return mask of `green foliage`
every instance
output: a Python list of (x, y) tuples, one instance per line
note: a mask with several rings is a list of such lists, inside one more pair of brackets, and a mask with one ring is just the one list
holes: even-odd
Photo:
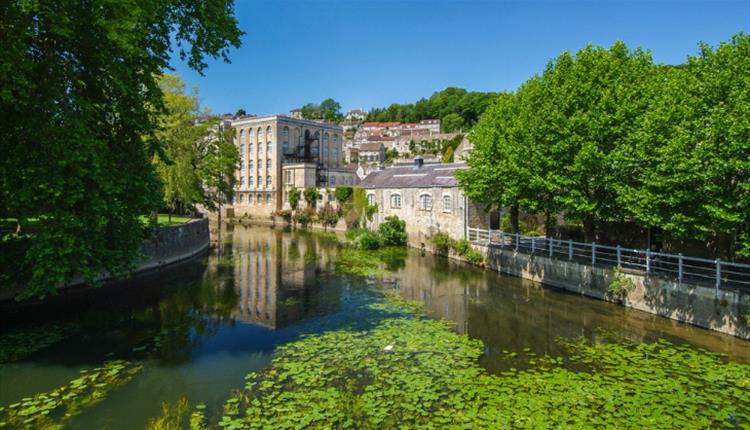
[(607, 294), (612, 297), (623, 299), (627, 297), (629, 293), (635, 289), (635, 284), (633, 280), (622, 272), (620, 267), (615, 268), (613, 278), (607, 289)]
[(330, 204), (326, 203), (323, 208), (320, 209), (317, 215), (319, 221), (324, 227), (327, 230), (328, 227), (334, 228), (341, 216), (339, 211)]
[[(447, 132), (462, 126), (467, 128), (473, 126), (496, 97), (497, 93), (468, 92), (464, 89), (451, 87), (435, 93), (428, 99), (422, 99), (413, 104), (392, 104), (387, 108), (373, 108), (368, 115), (367, 121), (388, 122), (396, 121), (401, 122), (416, 122), (428, 119), (435, 119), (448, 120), (450, 129), (445, 129), (447, 124), (443, 123), (443, 131)], [(410, 143), (410, 151), (415, 151)]]
[(307, 205), (307, 208), (314, 208), (320, 195), (319, 190), (314, 187), (308, 187), (303, 190), (303, 197)]
[(465, 258), (467, 262), (473, 265), (480, 266), (484, 266), (485, 262), (484, 256), (481, 252), (477, 251), (472, 247), (470, 242), (466, 239), (460, 239), (453, 244), (453, 247), (457, 254)]
[(377, 234), (369, 230), (365, 229), (359, 229), (356, 235), (353, 236), (352, 243), (356, 248), (364, 250), (374, 250), (380, 248), (383, 244), (382, 238)]
[(352, 187), (348, 186), (337, 186), (335, 189), (335, 196), (338, 202), (341, 203), (348, 201), (352, 196), (353, 192)]
[(405, 231), (406, 222), (395, 216), (387, 216), (378, 227), (378, 234), (384, 246), (406, 246), (407, 240), (407, 234)]
[(442, 160), (443, 163), (452, 163), (454, 160), (454, 151), (452, 147), (450, 146), (446, 146), (445, 152), (443, 153)]
[[(636, 345), (614, 340), (604, 343), (591, 343), (585, 340), (557, 341), (568, 353), (568, 360), (552, 356), (538, 357), (529, 351), (522, 354), (528, 361), (528, 370), (511, 369), (498, 375), (489, 374), (478, 362), (484, 351), (481, 341), (456, 333), (450, 324), (413, 315), (417, 307), (404, 301), (387, 298), (358, 307), (350, 321), (369, 321), (367, 325), (348, 325), (317, 335), (307, 336), (278, 348), (269, 370), (247, 375), (245, 387), (235, 392), (225, 404), (222, 424), (244, 429), (279, 428), (644, 428), (656, 429), (740, 427), (750, 424), (750, 365), (724, 362), (720, 356), (663, 341)], [(516, 351), (507, 354), (510, 360), (519, 361)]]
[(399, 158), (399, 154), (397, 150), (394, 148), (387, 148), (385, 154), (385, 161), (386, 163), (390, 163)]
[[(21, 297), (42, 297), (55, 291), (55, 287), (80, 276), (93, 284), (102, 270), (118, 276), (131, 268), (145, 234), (138, 217), (158, 209), (162, 203), (160, 184), (151, 160), (162, 149), (157, 132), (160, 114), (166, 111), (158, 78), (177, 54), (199, 73), (206, 68), (206, 56), (227, 60), (229, 48), (239, 46), (242, 33), (237, 27), (231, 0), (210, 0), (199, 3), (169, 0), (150, 2), (94, 0), (86, 2), (21, 1), (4, 4), (0, 45), (0, 116), (3, 120), (0, 137), (0, 216), (18, 218), (22, 227), (32, 217), (38, 220), (20, 266), (32, 266), (27, 277), (19, 278), (13, 273), (1, 278), (14, 286), (28, 286)], [(17, 270), (15, 265), (0, 268), (4, 273)], [(2, 240), (1, 255), (9, 241)]]
[(292, 188), (289, 192), (288, 198), (291, 209), (294, 211), (297, 209), (300, 201), (301, 193), (298, 189), (294, 188)]
[(319, 104), (309, 103), (305, 105), (301, 109), (301, 114), (303, 118), (313, 120), (325, 120), (329, 122), (339, 122), (343, 119), (343, 115), (341, 113), (341, 105), (333, 99), (329, 98), (323, 101)]
[(660, 226), (670, 238), (711, 240), (718, 256), (750, 256), (750, 178), (746, 173), (750, 167), (750, 81), (741, 77), (750, 75), (750, 36), (740, 33), (714, 49), (702, 44), (700, 56), (689, 57), (685, 66), (655, 66), (649, 54), (639, 49), (631, 50), (619, 41), (607, 49), (590, 45), (574, 54), (565, 52), (549, 64), (542, 75), (529, 79), (515, 94), (500, 95), (470, 133), (474, 149), (467, 159), (470, 169), (455, 173), (468, 197), (491, 208), (512, 208), (521, 212), (544, 215), (547, 219), (564, 212), (568, 220), (582, 225), (586, 241), (593, 241), (601, 223), (634, 220), (643, 227)]
[(90, 407), (102, 401), (106, 398), (107, 393), (130, 381), (141, 369), (142, 365), (119, 360), (105, 362), (103, 366), (92, 370), (83, 370), (81, 376), (60, 387), (49, 392), (37, 394), (23, 399), (19, 402), (0, 408), (0, 423), (11, 428), (29, 428), (60, 429), (75, 416), (81, 413), (84, 407)]
[(442, 131), (448, 133), (460, 130), (464, 124), (464, 120), (462, 116), (456, 113), (449, 113), (443, 117), (441, 121), (441, 125)]
[(148, 430), (180, 430), (184, 428), (183, 421), (186, 421), (187, 415), (189, 411), (189, 406), (187, 398), (183, 397), (173, 404), (166, 402), (162, 402), (162, 415), (149, 421), (146, 428)]
[(314, 210), (311, 208), (304, 208), (306, 209), (295, 211), (292, 219), (295, 223), (300, 225), (303, 228), (307, 228), (313, 221), (315, 214)]
[(452, 242), (449, 235), (444, 232), (439, 232), (432, 235), (431, 240), (437, 251), (441, 254), (447, 254), (451, 246)]
[(208, 137), (204, 139), (205, 147), (204, 151), (205, 155), (202, 164), (200, 174), (205, 192), (203, 203), (208, 209), (219, 209), (223, 203), (232, 198), (236, 181), (235, 172), (239, 159), (239, 151), (232, 141), (232, 134), (230, 129), (224, 129), (220, 127), (212, 129)]

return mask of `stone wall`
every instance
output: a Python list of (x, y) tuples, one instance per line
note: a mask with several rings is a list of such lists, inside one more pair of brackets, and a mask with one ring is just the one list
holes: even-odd
[(190, 258), (207, 250), (210, 244), (209, 233), (209, 218), (194, 219), (182, 225), (162, 227), (158, 230), (154, 237), (142, 243), (141, 252), (142, 256), (136, 264), (135, 273), (157, 268)]
[(658, 277), (646, 277), (639, 274), (623, 273), (634, 282), (635, 288), (622, 300), (608, 296), (607, 290), (614, 277), (614, 270), (609, 268), (593, 266), (535, 255), (530, 255), (496, 247), (474, 246), (486, 255), (488, 268), (500, 272), (539, 282), (551, 286), (598, 299), (619, 303), (625, 306), (746, 339), (750, 339), (750, 326), (743, 320), (750, 304), (750, 294), (685, 283)]

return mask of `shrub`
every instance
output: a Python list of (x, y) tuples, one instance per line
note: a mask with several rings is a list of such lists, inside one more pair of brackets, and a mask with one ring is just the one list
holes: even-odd
[(607, 289), (607, 294), (612, 297), (615, 297), (620, 299), (624, 299), (635, 287), (633, 280), (622, 272), (620, 267), (616, 267), (614, 272), (614, 276), (612, 281)]
[(363, 232), (356, 237), (354, 241), (354, 245), (358, 248), (365, 250), (374, 250), (380, 248), (382, 244), (381, 238), (373, 232), (368, 230), (363, 230)]
[(300, 195), (301, 195), (300, 191), (295, 188), (292, 188), (289, 192), (288, 198), (290, 206), (292, 210), (296, 210), (298, 207), (300, 199)]
[(448, 234), (444, 232), (438, 232), (432, 236), (431, 240), (435, 247), (438, 252), (442, 254), (448, 254), (451, 244), (451, 240)]
[(335, 209), (332, 205), (326, 204), (318, 213), (317, 217), (326, 230), (329, 227), (335, 227), (340, 217), (339, 211)]
[(338, 201), (342, 203), (349, 200), (353, 193), (352, 187), (346, 186), (340, 186), (335, 188), (335, 196), (337, 200)]
[(467, 239), (461, 239), (457, 241), (456, 241), (453, 246), (455, 251), (460, 255), (464, 256), (468, 251), (468, 250), (472, 249), (470, 243)]
[(385, 218), (384, 222), (380, 224), (378, 232), (383, 244), (386, 246), (405, 246), (407, 241), (407, 235), (405, 231), (406, 222), (395, 216), (390, 216)]
[(274, 215), (280, 217), (287, 222), (290, 222), (292, 218), (292, 212), (289, 210), (280, 210), (274, 213)]
[(460, 255), (464, 257), (469, 263), (478, 266), (484, 266), (484, 255), (480, 252), (472, 248), (470, 243), (467, 239), (463, 239), (456, 241), (453, 246), (454, 250)]
[(314, 212), (310, 208), (306, 208), (305, 210), (300, 211), (296, 211), (293, 217), (294, 222), (300, 224), (301, 228), (306, 228), (309, 226), (313, 219)]
[(307, 204), (308, 208), (314, 208), (318, 199), (320, 194), (317, 188), (313, 187), (309, 187), (304, 189), (303, 194), (304, 199)]

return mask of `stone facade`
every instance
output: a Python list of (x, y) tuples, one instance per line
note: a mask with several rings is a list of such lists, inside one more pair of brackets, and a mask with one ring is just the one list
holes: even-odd
[(231, 120), (235, 143), (240, 151), (240, 165), (236, 173), (237, 183), (234, 200), (229, 206), (236, 216), (266, 217), (284, 208), (290, 188), (325, 187), (337, 184), (355, 185), (358, 179), (355, 172), (343, 168), (343, 129), (334, 124), (298, 119), (280, 115), (272, 115)]
[(392, 167), (370, 173), (359, 185), (365, 190), (369, 203), (378, 205), (378, 210), (372, 222), (376, 228), (386, 217), (394, 215), (405, 221), (409, 245), (417, 247), (429, 247), (431, 237), (438, 232), (444, 232), (454, 239), (466, 238), (466, 228), (489, 224), (490, 216), (481, 206), (470, 201), (459, 187), (453, 172), (467, 167), (463, 164), (423, 164), (419, 157), (413, 165)]

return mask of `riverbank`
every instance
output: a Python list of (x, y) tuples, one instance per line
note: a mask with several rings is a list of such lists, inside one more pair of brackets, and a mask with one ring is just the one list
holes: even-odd
[[(205, 218), (190, 220), (181, 224), (160, 226), (152, 238), (143, 241), (141, 246), (140, 257), (134, 264), (134, 269), (129, 276), (133, 276), (162, 268), (191, 258), (208, 251), (210, 246), (209, 229), (209, 220)], [(12, 301), (21, 290), (5, 290), (0, 292), (0, 302)], [(84, 285), (85, 281), (79, 278), (60, 288), (60, 290)], [(103, 282), (113, 280), (109, 274), (102, 274), (98, 280)]]
[[(483, 255), (487, 269), (533, 281), (556, 288), (667, 318), (684, 323), (750, 340), (750, 326), (746, 320), (750, 302), (750, 295), (738, 290), (720, 290), (710, 287), (651, 276), (647, 277), (636, 273), (617, 272), (613, 269), (523, 253), (507, 249), (475, 243), (471, 246)], [(630, 286), (622, 295), (613, 295), (608, 288), (618, 276)], [(448, 257), (462, 261), (467, 259), (451, 251)]]

